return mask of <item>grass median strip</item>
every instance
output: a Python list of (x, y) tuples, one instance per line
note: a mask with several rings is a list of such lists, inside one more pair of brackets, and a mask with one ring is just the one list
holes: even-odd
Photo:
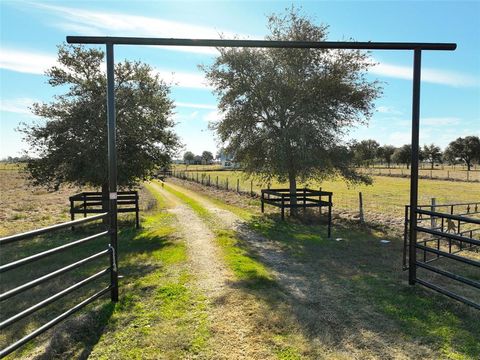
[[(277, 283), (270, 271), (256, 256), (250, 249), (245, 240), (241, 238), (236, 231), (224, 228), (214, 214), (209, 211), (198, 201), (184, 193), (165, 184), (163, 189), (174, 195), (191, 208), (210, 228), (215, 235), (215, 239), (222, 251), (225, 262), (235, 277), (237, 283), (235, 288), (243, 290), (241, 302), (249, 316), (254, 322), (261, 341), (268, 344), (274, 357), (280, 359), (304, 359), (308, 351), (305, 338), (291, 317), (289, 308)], [(222, 208), (229, 210), (229, 205), (223, 204)], [(245, 213), (244, 209), (239, 209)]]
[(178, 191), (167, 185), (164, 185), (164, 189), (174, 195), (186, 204), (201, 218), (208, 224), (215, 235), (216, 240), (222, 249), (224, 258), (227, 264), (238, 280), (249, 282), (251, 286), (262, 286), (267, 284), (274, 285), (274, 280), (267, 268), (251, 254), (250, 254), (244, 242), (238, 235), (236, 231), (223, 229), (216, 225), (218, 222), (214, 215), (202, 206), (199, 202), (182, 192)]

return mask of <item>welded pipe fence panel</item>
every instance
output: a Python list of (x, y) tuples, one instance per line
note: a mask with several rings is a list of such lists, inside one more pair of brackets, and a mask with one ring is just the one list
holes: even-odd
[[(71, 220), (75, 220), (75, 214), (80, 214), (85, 217), (89, 214), (96, 214), (104, 212), (103, 206), (108, 207), (108, 199), (103, 198), (101, 192), (82, 192), (69, 197), (70, 205), (70, 210)], [(135, 219), (136, 229), (140, 228), (139, 203), (139, 198), (138, 191), (119, 191), (117, 194), (117, 213), (135, 213)]]
[[(10, 289), (0, 294), (0, 302), (22, 294), (28, 296), (28, 292), (35, 287), (45, 284), (66, 273), (83, 266), (97, 259), (106, 258), (108, 266), (95, 273), (52, 295), (1, 321), (0, 326), (1, 331), (30, 315), (40, 310), (80, 288), (110, 274), (110, 284), (78, 303), (74, 306), (8, 346), (0, 351), (0, 358), (4, 357), (22, 346), (95, 300), (105, 294), (110, 293), (112, 297), (115, 285), (111, 280), (113, 275), (117, 274), (117, 267), (115, 254), (116, 248), (110, 244), (104, 249), (79, 260), (50, 272), (42, 276), (28, 281), (19, 286)], [(58, 253), (73, 251), (75, 247), (107, 237), (110, 232), (107, 228), (92, 235), (58, 246), (41, 251), (35, 254), (0, 265), (0, 273), (4, 280), (7, 272)], [(37, 236), (49, 234), (59, 230), (108, 219), (108, 212), (103, 212), (96, 215), (43, 228), (15, 235), (0, 238), (0, 250), (4, 251), (7, 245), (20, 242), (28, 242)]]
[[(415, 230), (418, 235), (413, 245), (415, 249), (415, 257), (407, 260), (407, 250), (410, 246), (409, 231), (408, 226), (411, 214), (408, 205), (405, 210), (405, 225), (403, 266), (404, 270), (413, 264), (416, 268), (424, 270), (429, 275), (429, 279), (423, 278), (417, 274), (415, 281), (429, 288), (480, 310), (480, 283), (477, 276), (467, 276), (474, 272), (480, 275), (480, 263), (474, 255), (480, 251), (480, 202), (432, 205), (422, 205), (416, 209)], [(450, 279), (469, 289), (469, 293), (475, 295), (476, 299), (469, 298), (447, 288)], [(439, 275), (440, 279), (434, 278), (432, 274)], [(458, 269), (454, 271), (449, 268)]]
[(298, 188), (292, 193), (290, 189), (284, 188), (280, 188), (276, 189), (261, 189), (261, 210), (263, 214), (265, 209), (265, 204), (266, 204), (281, 208), (281, 219), (285, 220), (285, 209), (295, 209), (318, 208), (321, 214), (322, 207), (328, 207), (328, 237), (331, 238), (332, 208), (333, 204), (332, 199), (334, 193), (330, 192), (305, 188)]

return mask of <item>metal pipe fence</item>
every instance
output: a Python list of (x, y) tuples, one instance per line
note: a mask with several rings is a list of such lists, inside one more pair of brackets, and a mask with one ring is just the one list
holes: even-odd
[[(108, 207), (108, 197), (104, 198), (101, 192), (82, 192), (69, 197), (70, 205), (70, 210), (71, 220), (75, 220), (75, 214), (82, 214), (85, 218), (89, 214), (95, 214), (104, 212), (103, 207)], [(140, 228), (139, 203), (139, 198), (138, 191), (119, 191), (117, 194), (117, 213), (135, 213), (135, 219), (136, 229)]]
[[(412, 246), (409, 232), (411, 210), (409, 206), (405, 206), (405, 225), (403, 259), (403, 269), (407, 270), (412, 266), (454, 281), (476, 290), (480, 290), (480, 283), (477, 279), (453, 272), (445, 268), (452, 261), (457, 264), (464, 264), (463, 271), (473, 268), (480, 268), (480, 262), (473, 256), (469, 256), (468, 252), (477, 252), (480, 248), (480, 202), (445, 204), (436, 204), (433, 200), (431, 205), (420, 205), (415, 212), (415, 230), (418, 236), (413, 245), (415, 258), (411, 259), (407, 250)], [(459, 294), (458, 292), (447, 289), (444, 284), (440, 285), (431, 280), (415, 277), (415, 282), (480, 310), (480, 303), (472, 299)], [(443, 258), (442, 263), (436, 263)]]
[[(0, 330), (3, 330), (9, 326), (49, 305), (76, 290), (100, 278), (110, 274), (111, 279), (116, 277), (117, 271), (115, 248), (111, 243), (106, 249), (90, 255), (66, 266), (60, 268), (8, 290), (0, 294), (0, 302), (21, 294), (25, 294), (31, 289), (48, 282), (57, 277), (87, 264), (95, 260), (108, 257), (109, 266), (90, 276), (89, 276), (27, 308), (2, 321), (0, 325)], [(0, 358), (4, 357), (17, 349), (103, 295), (110, 292), (113, 301), (116, 282), (111, 280), (109, 285), (95, 293), (53, 319), (6, 347), (0, 351)], [(58, 253), (72, 250), (75, 247), (109, 235), (110, 230), (104, 230), (78, 240), (62, 245), (4, 264), (0, 266), (0, 273), (4, 273)], [(109, 213), (104, 212), (93, 216), (67, 222), (15, 235), (0, 238), (0, 249), (12, 243), (28, 241), (37, 236), (51, 233), (58, 230), (93, 222), (108, 219)]]

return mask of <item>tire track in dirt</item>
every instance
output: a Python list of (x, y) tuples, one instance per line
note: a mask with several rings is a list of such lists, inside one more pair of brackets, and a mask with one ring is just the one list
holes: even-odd
[(215, 215), (224, 228), (236, 231), (252, 248), (262, 259), (273, 273), (274, 276), (287, 291), (299, 301), (308, 301), (308, 284), (304, 281), (307, 277), (305, 275), (308, 270), (303, 263), (297, 262), (289, 256), (275, 243), (247, 227), (245, 221), (235, 214), (228, 210), (221, 208), (194, 192), (174, 184), (170, 183), (167, 185), (177, 191), (185, 193), (199, 203), (211, 213)]
[[(345, 328), (340, 312), (348, 311), (339, 306), (346, 298), (357, 295), (344, 290), (339, 290), (335, 288), (327, 281), (315, 276), (318, 270), (311, 266), (308, 262), (297, 261), (277, 244), (248, 227), (246, 221), (242, 219), (231, 211), (221, 208), (193, 190), (169, 181), (168, 186), (187, 195), (199, 203), (207, 210), (215, 215), (224, 228), (236, 231), (239, 235), (260, 258), (277, 280), (287, 298), (293, 312), (298, 321), (303, 324), (304, 330), (312, 336), (321, 338), (320, 342), (329, 347), (335, 347), (338, 341), (336, 337), (342, 337), (343, 346), (339, 353), (351, 358), (394, 359), (401, 358), (409, 358), (411, 354), (420, 353), (425, 358), (432, 358), (429, 350), (420, 344), (414, 343), (400, 345), (389, 339), (365, 329), (354, 321)], [(373, 316), (379, 321), (391, 324), (388, 320), (376, 312)], [(318, 324), (324, 324), (330, 331), (319, 330)], [(355, 318), (357, 314), (351, 314), (351, 319)]]
[(186, 242), (191, 272), (195, 274), (198, 286), (207, 298), (211, 307), (210, 318), (212, 336), (211, 340), (212, 353), (209, 359), (271, 359), (273, 355), (256, 331), (257, 325), (248, 317), (249, 309), (244, 308), (244, 301), (239, 289), (232, 286), (234, 279), (233, 273), (227, 267), (222, 258), (221, 250), (215, 243), (215, 235), (205, 223), (193, 210), (174, 195), (168, 192), (156, 183), (151, 183), (155, 189), (173, 205), (169, 211), (176, 216), (180, 227), (180, 233)]

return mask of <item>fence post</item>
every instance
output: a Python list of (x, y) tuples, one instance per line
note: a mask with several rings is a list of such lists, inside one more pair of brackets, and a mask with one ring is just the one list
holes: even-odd
[(322, 196), (321, 191), (322, 193), (322, 187), (320, 187), (319, 190), (320, 193), (319, 198), (319, 213), (321, 216), (322, 212), (322, 203), (321, 205), (322, 200)]
[(218, 176), (216, 176), (216, 186), (217, 190), (219, 186), (218, 183)]
[(198, 173), (197, 171), (196, 176), (196, 182), (198, 183), (199, 182)]
[(250, 195), (253, 196), (253, 180), (251, 180), (251, 182), (250, 186), (251, 184), (250, 189)]
[(264, 213), (264, 192), (265, 191), (261, 190), (261, 212)]
[(467, 183), (469, 180), (469, 175), (470, 171), (468, 169), (467, 171)]
[(450, 179), (449, 172), (449, 170), (447, 170), (447, 179)]
[(228, 183), (228, 175), (226, 178), (226, 190), (228, 191), (229, 186)]
[(303, 192), (303, 211), (305, 214), (306, 208), (306, 188), (304, 185)]
[(109, 230), (110, 234), (111, 264), (111, 299), (114, 303), (118, 301), (118, 259), (117, 234), (118, 230), (117, 221), (117, 162), (116, 139), (116, 121), (114, 84), (114, 48), (112, 43), (107, 43), (106, 48), (107, 80), (107, 137), (108, 159), (108, 180), (109, 202)]
[[(433, 212), (435, 211), (436, 199), (437, 198), (431, 198), (431, 211)], [(436, 220), (433, 215), (432, 217), (431, 215), (431, 227), (433, 230), (436, 226)]]
[(238, 194), (239, 190), (239, 178), (237, 178), (237, 190), (236, 190)]
[(86, 199), (86, 195), (84, 192), (83, 197), (83, 206), (84, 218), (88, 217), (87, 216), (87, 206)]
[(136, 228), (138, 229), (140, 228), (139, 213), (139, 198), (138, 191), (135, 191), (135, 202), (136, 220)]
[[(74, 205), (74, 199), (73, 201), (71, 196), (70, 198), (70, 213), (71, 221), (75, 220)], [(73, 225), (71, 228), (71, 231), (74, 231), (75, 227)]]
[(209, 173), (208, 178), (208, 186), (211, 186), (211, 176)]
[(331, 238), (331, 234), (332, 216), (332, 194), (329, 194), (328, 198), (329, 203), (328, 212), (328, 238)]
[(284, 194), (281, 194), (281, 219), (284, 220), (285, 207), (283, 206), (285, 205), (284, 198)]
[(361, 223), (364, 223), (364, 218), (363, 203), (362, 192), (359, 192), (359, 218)]

